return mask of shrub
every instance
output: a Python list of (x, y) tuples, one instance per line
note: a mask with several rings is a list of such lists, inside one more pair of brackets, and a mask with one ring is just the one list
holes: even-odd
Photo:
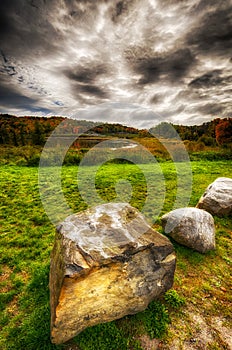
[(220, 151), (216, 151), (218, 152), (213, 151), (195, 152), (191, 153), (190, 156), (190, 160), (193, 161), (203, 160), (214, 161), (227, 160), (231, 160), (232, 158), (232, 152), (229, 150), (224, 150)]
[(40, 155), (38, 154), (34, 154), (28, 158), (27, 162), (27, 166), (38, 166), (40, 161)]
[(79, 164), (81, 160), (81, 156), (76, 152), (68, 152), (65, 157), (63, 164), (66, 165), (77, 165)]
[(184, 298), (179, 296), (177, 292), (174, 290), (170, 290), (166, 292), (164, 298), (167, 303), (168, 304), (172, 307), (177, 309), (185, 304), (185, 300)]
[(204, 134), (204, 135), (201, 136), (198, 140), (198, 142), (201, 142), (205, 144), (203, 145), (210, 146), (214, 146), (216, 145), (216, 141), (213, 137), (209, 136), (208, 136)]

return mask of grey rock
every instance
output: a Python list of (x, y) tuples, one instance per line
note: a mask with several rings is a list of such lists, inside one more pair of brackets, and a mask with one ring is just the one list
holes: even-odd
[(211, 214), (203, 210), (196, 208), (182, 208), (174, 210), (164, 215), (161, 219), (163, 227), (166, 233), (172, 237), (176, 242), (200, 252), (203, 253), (207, 252), (209, 250), (215, 249), (215, 233), (214, 220)]
[(108, 203), (67, 217), (57, 230), (54, 247), (51, 256), (50, 281), (51, 327), (51, 337), (53, 343), (58, 344), (65, 342), (90, 326), (120, 318), (128, 314), (134, 314), (145, 309), (150, 302), (169, 289), (173, 283), (176, 260), (173, 247), (168, 238), (153, 230), (146, 222), (140, 212), (126, 203)]
[(221, 216), (232, 215), (232, 178), (221, 177), (216, 179), (213, 183), (209, 185), (202, 197), (200, 199), (197, 205), (197, 208), (203, 209), (214, 215)]

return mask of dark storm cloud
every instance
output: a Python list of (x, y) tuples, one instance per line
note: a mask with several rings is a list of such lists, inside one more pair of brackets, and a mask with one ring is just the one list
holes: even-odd
[[(15, 86), (12, 80), (13, 75), (8, 71), (9, 67), (8, 65), (6, 70), (4, 70), (5, 75), (1, 74), (0, 87), (0, 109), (2, 113), (8, 113), (11, 109), (15, 110), (16, 109), (23, 111), (23, 110), (27, 111), (29, 110), (34, 113), (47, 114), (51, 112), (51, 110), (45, 107), (40, 104), (39, 96), (37, 93), (37, 97), (33, 96), (34, 97), (30, 97), (27, 90), (20, 91), (20, 87)], [(23, 78), (19, 76), (17, 79), (19, 81), (23, 81)]]
[(0, 1), (0, 24), (1, 38), (1, 42), (6, 36), (8, 37), (13, 33), (15, 32), (16, 28), (14, 21), (11, 20), (11, 13), (15, 12), (14, 11), (14, 7), (15, 3), (14, 1)]
[(88, 95), (92, 95), (101, 98), (107, 98), (107, 94), (104, 90), (99, 87), (95, 85), (91, 85), (87, 84), (83, 85), (79, 84), (76, 84), (74, 87), (73, 92), (74, 90), (74, 94), (81, 92), (82, 93), (86, 93)]
[(0, 50), (0, 53), (2, 57), (4, 63), (5, 65), (8, 61), (6, 57), (6, 56), (2, 50)]
[(221, 76), (222, 70), (212, 70), (214, 71), (210, 71), (192, 80), (189, 84), (190, 87), (198, 88), (202, 88), (206, 87), (206, 88), (219, 85), (219, 84), (223, 83), (225, 79), (222, 77)]
[(96, 65), (95, 66), (93, 62), (87, 64), (92, 67), (91, 68), (83, 66), (79, 66), (74, 69), (67, 69), (63, 72), (67, 77), (73, 81), (75, 81), (81, 83), (93, 83), (98, 77), (107, 73), (107, 67), (103, 65)]
[(0, 85), (0, 95), (1, 99), (0, 104), (5, 107), (17, 107), (22, 106), (23, 108), (33, 105), (38, 101), (34, 100), (36, 99), (30, 98), (22, 94), (13, 87), (3, 83), (3, 84)]
[(222, 98), (225, 93), (226, 93), (227, 89), (227, 88), (232, 86), (232, 74), (231, 76), (228, 72), (224, 77), (223, 75), (223, 71), (219, 69), (215, 69), (217, 70), (210, 71), (194, 79), (189, 83), (189, 87), (195, 89), (201, 89), (201, 93), (200, 91), (199, 94), (204, 95), (205, 93), (210, 94), (211, 89), (217, 88), (218, 94), (222, 93), (221, 94)]
[(162, 94), (156, 94), (150, 99), (150, 103), (154, 104), (159, 103), (162, 99), (163, 95), (162, 97)]
[(48, 54), (55, 49), (58, 38), (61, 41), (61, 37), (52, 25), (50, 21), (49, 15), (53, 10), (55, 5), (54, 1), (33, 0), (35, 1), (27, 0), (13, 0), (9, 1), (0, 1), (0, 18), (1, 40), (0, 47), (8, 53), (12, 54), (12, 51), (18, 55), (25, 55), (25, 53), (31, 54), (30, 50), (39, 49), (44, 53)]
[[(193, 85), (191, 83), (188, 88), (182, 90), (176, 97), (174, 104), (182, 101), (188, 101), (187, 104), (188, 112), (192, 115), (191, 120), (191, 124), (197, 121), (197, 124), (201, 123), (201, 120), (205, 120), (211, 116), (214, 118), (219, 117), (227, 117), (231, 116), (231, 90), (226, 87), (231, 85), (222, 84), (220, 79), (221, 86), (220, 84), (215, 83), (214, 79), (212, 83), (212, 76), (206, 74), (201, 77), (197, 78)], [(185, 109), (186, 112), (186, 106)]]
[(72, 85), (72, 90), (74, 95), (77, 96), (78, 93), (81, 93), (97, 97), (98, 98), (103, 98), (103, 99), (107, 98), (107, 93), (101, 87), (97, 85), (97, 79), (102, 76), (104, 76), (107, 72), (107, 67), (101, 64), (95, 65), (92, 63), (88, 63), (91, 68), (83, 66), (79, 66), (74, 69), (66, 69), (64, 72), (65, 76), (69, 79)]
[(167, 80), (171, 82), (175, 82), (181, 80), (187, 74), (194, 64), (195, 64), (196, 60), (194, 56), (188, 48), (183, 48), (185, 49), (180, 49), (173, 52), (169, 52), (166, 54), (154, 54), (149, 57), (131, 57), (127, 55), (127, 59), (132, 66), (133, 70), (138, 74), (142, 76), (139, 81), (139, 84), (143, 85), (152, 83), (157, 82), (162, 79)]
[[(227, 54), (231, 55), (232, 39), (232, 7), (230, 2), (225, 1), (223, 5), (222, 1), (215, 9), (205, 12), (201, 17), (195, 28), (188, 33), (187, 38), (187, 42), (189, 45), (193, 45), (195, 49), (206, 54), (216, 54), (224, 56)], [(222, 4), (222, 8), (218, 7)]]
[(209, 0), (211, 1), (205, 0), (200, 0), (200, 1), (193, 5), (192, 10), (193, 15), (205, 13), (205, 12), (214, 10), (217, 8), (219, 8), (228, 7), (229, 5), (230, 0)]
[(120, 21), (121, 17), (126, 15), (135, 1), (136, 0), (119, 0), (121, 1), (116, 1), (116, 2), (112, 8), (112, 12), (111, 16), (112, 20), (114, 23), (118, 23)]
[(10, 64), (10, 63), (7, 57), (3, 51), (1, 49), (0, 51), (0, 55), (2, 59), (2, 66), (0, 68), (0, 73), (2, 74), (6, 74), (10, 76), (13, 76), (17, 74), (16, 67), (14, 65)]
[(200, 106), (196, 107), (197, 111), (203, 114), (208, 115), (210, 114), (215, 115), (221, 114), (224, 108), (225, 107), (221, 104), (213, 103), (207, 103), (207, 104)]

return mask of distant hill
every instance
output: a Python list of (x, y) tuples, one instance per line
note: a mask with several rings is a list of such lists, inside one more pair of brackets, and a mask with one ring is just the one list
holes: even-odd
[(95, 122), (83, 120), (75, 120), (63, 117), (33, 117), (29, 116), (21, 117), (5, 114), (0, 114), (0, 145), (11, 145), (15, 146), (36, 145), (43, 146), (48, 138), (58, 125), (62, 122), (60, 134), (61, 132), (63, 136), (83, 134), (81, 137), (108, 137), (110, 136), (128, 138), (147, 137), (157, 136), (171, 139), (176, 137), (176, 133), (172, 130), (176, 130), (182, 140), (202, 142), (207, 146), (222, 145), (232, 143), (232, 118), (226, 118), (222, 119), (218, 118), (212, 121), (198, 125), (191, 126), (177, 125), (163, 122), (149, 130), (141, 130), (119, 124), (104, 123), (100, 124)]
[(226, 118), (222, 119), (218, 118), (208, 122), (204, 123), (201, 125), (186, 126), (182, 125), (176, 125), (169, 123), (164, 122), (154, 127), (149, 130), (152, 134), (162, 137), (167, 138), (176, 138), (176, 131), (182, 140), (202, 142), (207, 146), (213, 146), (216, 144), (220, 145), (232, 143), (232, 118)]
[(61, 122), (63, 122), (59, 134), (62, 132), (64, 136), (67, 135), (79, 135), (83, 133), (83, 137), (87, 135), (98, 136), (98, 135), (123, 137), (127, 138), (140, 137), (144, 137), (151, 136), (147, 130), (139, 130), (135, 128), (124, 126), (120, 124), (113, 124), (103, 123), (101, 124), (94, 122), (83, 120), (77, 120), (61, 117), (33, 117), (29, 116), (21, 117), (5, 114), (0, 114), (0, 144), (5, 145), (23, 146), (28, 145), (38, 145), (42, 146), (50, 135)]

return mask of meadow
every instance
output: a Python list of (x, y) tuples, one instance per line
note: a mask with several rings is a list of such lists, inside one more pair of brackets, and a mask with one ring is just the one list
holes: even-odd
[[(144, 312), (109, 323), (96, 326), (86, 330), (67, 344), (55, 347), (50, 341), (50, 315), (48, 282), (50, 255), (54, 240), (55, 230), (46, 213), (41, 202), (38, 181), (38, 168), (12, 165), (1, 165), (0, 170), (1, 201), (0, 252), (1, 269), (0, 274), (0, 323), (1, 331), (0, 346), (1, 350), (16, 349), (34, 350), (65, 349), (94, 350), (112, 350), (143, 349), (143, 338), (150, 339), (159, 338), (163, 349), (171, 349), (177, 337), (182, 343), (193, 339), (197, 342), (197, 335), (198, 330), (189, 317), (189, 313), (201, 315), (207, 324), (211, 325), (211, 319), (219, 317), (223, 320), (223, 327), (227, 328), (232, 315), (230, 306), (232, 301), (231, 291), (232, 283), (230, 273), (232, 262), (231, 254), (232, 248), (231, 234), (232, 228), (232, 217), (222, 218), (215, 217), (216, 233), (216, 250), (203, 255), (173, 242), (177, 256), (177, 266), (173, 288), (159, 300), (152, 302)], [(103, 201), (113, 201), (127, 198), (131, 204), (141, 210), (145, 207), (144, 214), (151, 221), (154, 228), (163, 233), (160, 223), (160, 216), (173, 208), (176, 196), (177, 172), (171, 160), (155, 165), (145, 164), (141, 167), (131, 164), (119, 164), (107, 163), (98, 168), (93, 166), (84, 167), (83, 173), (87, 178), (96, 172), (96, 192)], [(193, 177), (191, 195), (188, 205), (195, 206), (208, 185), (218, 177), (222, 176), (231, 177), (232, 171), (232, 162), (225, 160), (200, 160), (191, 162)], [(77, 181), (78, 166), (62, 166), (62, 187), (66, 200), (73, 212), (77, 212), (86, 209), (87, 205), (79, 193)], [(207, 349), (227, 349), (227, 345), (219, 332), (215, 328), (215, 333)], [(159, 173), (159, 166), (162, 171), (165, 188), (156, 186), (154, 172)], [(165, 194), (161, 209), (155, 210), (159, 196), (162, 197), (164, 189)], [(130, 182), (132, 193), (126, 193), (123, 181)], [(178, 169), (184, 174), (188, 164), (181, 162)], [(151, 196), (146, 204), (147, 195), (154, 192), (156, 196)], [(58, 207), (59, 203), (54, 196), (54, 203)], [(149, 178), (150, 187), (146, 186)], [(91, 193), (87, 197), (91, 201)]]

